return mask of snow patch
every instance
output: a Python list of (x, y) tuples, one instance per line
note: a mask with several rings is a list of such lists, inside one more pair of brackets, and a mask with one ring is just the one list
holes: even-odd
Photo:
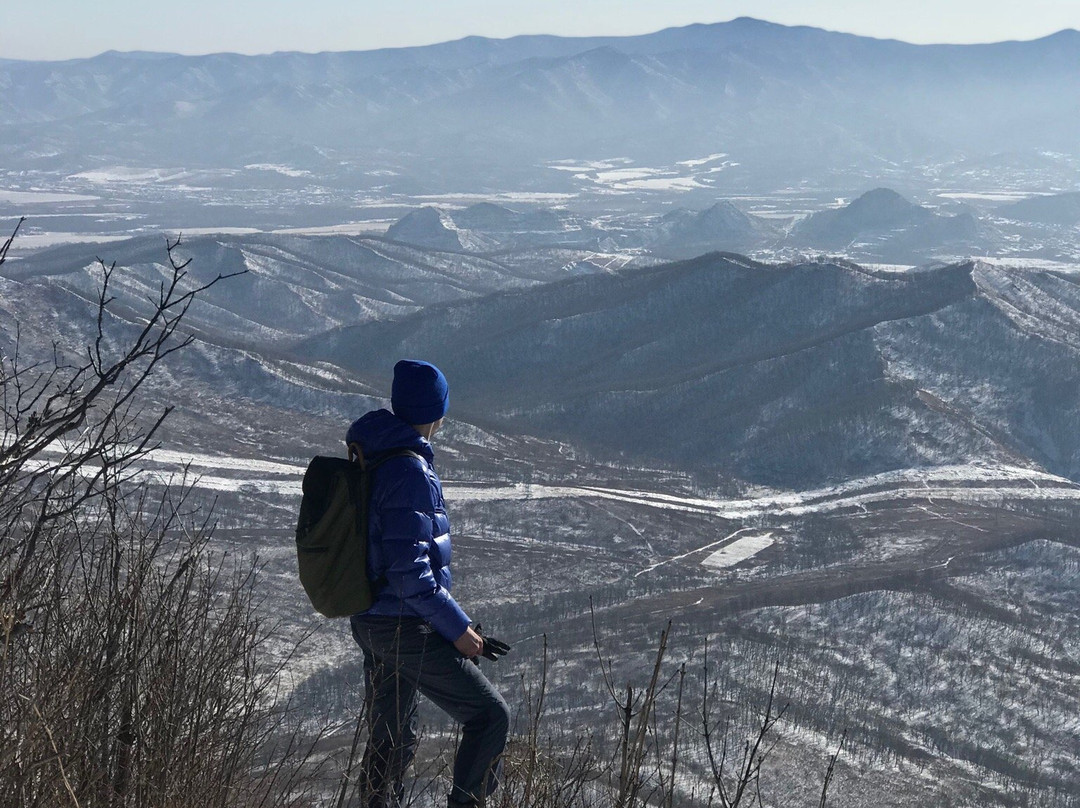
[(383, 219), (381, 220), (371, 220), (324, 226), (276, 229), (270, 232), (275, 234), (319, 236), (348, 235), (357, 235), (384, 234), (397, 219)]
[(774, 544), (775, 539), (771, 531), (757, 535), (745, 536), (724, 547), (717, 550), (701, 561), (702, 565), (713, 569), (725, 569), (736, 565), (756, 555)]
[(268, 163), (254, 163), (243, 166), (247, 170), (275, 172), (290, 177), (304, 177), (311, 176), (311, 171), (296, 169), (284, 165)]
[(690, 168), (701, 166), (721, 159), (729, 155), (725, 153), (716, 153), (703, 158), (680, 161), (676, 164)]
[(98, 196), (59, 192), (35, 191), (25, 191), (0, 189), (0, 202), (8, 202), (18, 204), (40, 204), (95, 201), (100, 200)]
[(233, 471), (255, 472), (278, 475), (302, 476), (306, 466), (278, 462), (228, 456), (202, 454), (164, 449), (155, 449), (148, 454), (148, 461), (155, 463), (181, 466), (186, 465), (194, 469), (228, 470)]
[(176, 228), (176, 232), (183, 234), (184, 236), (207, 235), (249, 235), (263, 232), (256, 228), (246, 227), (235, 227), (223, 226), (221, 227), (187, 228), (183, 227)]
[(95, 184), (118, 183), (147, 183), (166, 182), (180, 179), (190, 176), (190, 172), (179, 169), (144, 169), (119, 166), (85, 171), (70, 175), (69, 179), (79, 179)]
[(489, 202), (553, 203), (566, 202), (576, 198), (576, 194), (571, 194), (555, 192), (506, 192), (494, 194), (472, 193), (455, 193), (424, 195), (420, 195), (413, 198), (427, 202)]
[(589, 171), (600, 171), (614, 168), (620, 165), (629, 165), (634, 161), (629, 158), (610, 158), (605, 160), (591, 161), (583, 161), (571, 159), (556, 160), (547, 163), (547, 167), (555, 170), (576, 172)]
[(1080, 263), (1055, 261), (1054, 260), (1019, 257), (1010, 257), (972, 256), (972, 260), (995, 267), (1017, 269), (1025, 269), (1046, 270), (1066, 272), (1080, 272)]
[(20, 234), (13, 244), (12, 251), (25, 252), (59, 245), (85, 243), (91, 244), (123, 241), (129, 239), (131, 235), (106, 235), (87, 233), (38, 233)]
[(952, 192), (938, 193), (937, 196), (945, 199), (999, 202), (1012, 202), (1025, 200), (1033, 197), (1047, 194), (1032, 192), (1010, 192), (1006, 191), (985, 193), (969, 192)]
[(665, 177), (661, 178), (640, 179), (614, 185), (612, 187), (622, 190), (685, 191), (699, 188), (709, 187), (703, 184), (693, 177)]

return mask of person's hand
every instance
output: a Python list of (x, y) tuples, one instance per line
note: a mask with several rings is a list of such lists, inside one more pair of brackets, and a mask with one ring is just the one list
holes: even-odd
[(483, 651), (483, 638), (475, 631), (470, 626), (454, 643), (455, 648), (465, 657), (472, 659), (480, 655)]
[(482, 655), (487, 659), (495, 662), (511, 650), (511, 646), (490, 636), (483, 638), (483, 650)]
[[(483, 636), (481, 626), (478, 622), (475, 628), (477, 634), (481, 636), (482, 644), (482, 649), (481, 656), (492, 661), (496, 661), (506, 654), (512, 648), (508, 644), (489, 636)], [(479, 666), (479, 659), (474, 657), (473, 662)]]

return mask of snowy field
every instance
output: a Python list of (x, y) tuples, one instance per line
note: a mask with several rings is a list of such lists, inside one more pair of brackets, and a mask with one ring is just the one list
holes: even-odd
[[(861, 478), (830, 486), (800, 491), (762, 491), (755, 496), (739, 499), (704, 498), (589, 485), (501, 484), (488, 486), (444, 480), (444, 489), (450, 503), (506, 502), (553, 499), (582, 499), (621, 502), (659, 510), (707, 515), (739, 522), (764, 516), (795, 517), (846, 510), (864, 510), (872, 504), (902, 500), (945, 500), (969, 504), (1001, 505), (1004, 501), (1053, 502), (1080, 502), (1080, 486), (1067, 479), (1037, 470), (1007, 465), (955, 465), (898, 470)], [(300, 497), (301, 481), (306, 465), (158, 449), (145, 460), (145, 472), (160, 475), (176, 475), (186, 468), (198, 487), (216, 491), (244, 491)]]
[(772, 532), (765, 532), (760, 534), (745, 536), (715, 551), (701, 561), (702, 565), (715, 569), (725, 569), (736, 565), (756, 555), (760, 552), (772, 546), (775, 542)]
[(99, 197), (90, 195), (49, 191), (0, 189), (0, 202), (19, 205), (64, 203), (97, 201)]
[(618, 194), (627, 194), (644, 191), (678, 193), (709, 188), (714, 182), (716, 174), (740, 164), (725, 159), (728, 155), (724, 153), (715, 153), (706, 156), (681, 160), (670, 166), (639, 166), (628, 158), (620, 157), (594, 161), (559, 160), (549, 163), (547, 168), (558, 171), (571, 172), (585, 193)]
[(24, 253), (69, 244), (101, 244), (126, 240), (130, 236), (124, 235), (110, 235), (90, 233), (66, 232), (20, 233), (12, 247), (12, 252)]

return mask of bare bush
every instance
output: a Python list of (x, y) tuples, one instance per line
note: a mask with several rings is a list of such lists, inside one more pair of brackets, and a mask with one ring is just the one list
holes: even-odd
[[(765, 692), (762, 705), (741, 704), (739, 710), (717, 709), (717, 687), (710, 677), (706, 653), (701, 675), (702, 692), (696, 711), (687, 701), (688, 670), (685, 661), (669, 672), (665, 663), (672, 628), (670, 623), (661, 634), (649, 676), (642, 686), (617, 687), (611, 662), (604, 656), (594, 624), (594, 640), (598, 669), (614, 720), (596, 728), (595, 734), (549, 729), (543, 703), (547, 682), (547, 651), (546, 638), (539, 682), (526, 687), (526, 726), (511, 742), (504, 757), (505, 780), (495, 799), (498, 808), (621, 808), (653, 806), (697, 805), (736, 808), (762, 804), (763, 767), (780, 738), (778, 727), (786, 711), (779, 698), (780, 662), (773, 664), (771, 675), (758, 683)], [(825, 771), (816, 805), (826, 807), (836, 765), (845, 742), (841, 740)]]
[(306, 745), (286, 731), (287, 711), (274, 701), (277, 668), (264, 662), (259, 649), (273, 627), (261, 623), (255, 601), (256, 566), (211, 552), (212, 515), (192, 498), (190, 480), (156, 481), (139, 470), (169, 409), (147, 416), (139, 396), (159, 364), (192, 341), (178, 330), (196, 296), (225, 277), (193, 285), (176, 253), (180, 239), (166, 244), (169, 272), (136, 328), (110, 316), (115, 265), (99, 262), (102, 278), (89, 345), (70, 354), (60, 345), (33, 354), (40, 342), (18, 334), (14, 350), (0, 357), (0, 695), (0, 802), (25, 808), (40, 806), (269, 806), (299, 804), (309, 797)]

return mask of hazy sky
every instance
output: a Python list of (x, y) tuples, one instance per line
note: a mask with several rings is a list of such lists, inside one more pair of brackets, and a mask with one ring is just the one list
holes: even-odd
[(187, 53), (355, 50), (433, 43), (473, 35), (505, 37), (536, 32), (571, 36), (636, 34), (698, 22), (719, 22), (746, 15), (792, 25), (799, 24), (921, 43), (965, 43), (1037, 38), (1064, 28), (1080, 28), (1080, 0), (741, 0), (400, 0), (96, 0), (39, 0), (35, 2), (0, 0), (0, 58), (57, 59), (91, 56), (106, 50), (149, 50)]

